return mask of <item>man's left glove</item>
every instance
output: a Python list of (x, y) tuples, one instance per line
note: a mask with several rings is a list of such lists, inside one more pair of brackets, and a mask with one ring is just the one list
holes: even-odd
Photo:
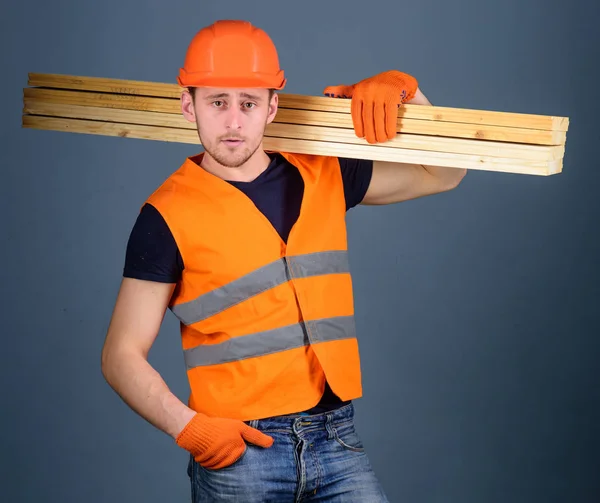
[(396, 134), (399, 105), (412, 99), (416, 94), (418, 87), (418, 82), (414, 77), (402, 72), (391, 70), (363, 80), (351, 86), (345, 85), (329, 86), (325, 88), (323, 92), (325, 96), (344, 98), (352, 98), (351, 109), (351, 114), (356, 135), (361, 138), (365, 137), (368, 143), (384, 142), (385, 140), (394, 138)]
[(246, 441), (264, 448), (271, 447), (274, 441), (272, 437), (252, 427), (240, 420), (207, 416), (201, 413), (196, 413), (175, 439), (178, 445), (192, 454), (196, 462), (208, 469), (219, 469), (231, 465), (243, 455), (247, 447)]

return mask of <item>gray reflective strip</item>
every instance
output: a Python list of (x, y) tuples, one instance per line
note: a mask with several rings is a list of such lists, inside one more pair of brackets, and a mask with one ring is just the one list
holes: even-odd
[(291, 256), (287, 258), (293, 277), (308, 277), (318, 275), (341, 273), (345, 273), (349, 272), (348, 255), (346, 251), (329, 251), (295, 256)]
[(322, 319), (305, 322), (309, 329), (302, 323), (262, 332), (236, 337), (221, 343), (209, 345), (203, 345), (188, 349), (184, 351), (185, 366), (189, 369), (197, 367), (221, 364), (265, 355), (305, 346), (314, 343), (352, 338), (356, 336), (354, 320), (353, 316)]
[(284, 283), (290, 279), (290, 269), (294, 277), (307, 277), (317, 275), (349, 272), (348, 256), (346, 251), (330, 251), (287, 257), (278, 260), (256, 270), (221, 287), (206, 293), (186, 303), (173, 306), (172, 311), (186, 326), (205, 319), (248, 299), (255, 295)]
[(217, 289), (211, 291), (191, 301), (173, 307), (172, 311), (184, 324), (189, 325), (214, 315), (261, 292), (274, 287), (288, 280), (287, 269), (284, 260), (280, 259), (254, 271)]

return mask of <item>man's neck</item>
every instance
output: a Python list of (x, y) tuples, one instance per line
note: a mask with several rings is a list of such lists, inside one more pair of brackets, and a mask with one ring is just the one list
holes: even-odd
[(205, 170), (218, 177), (228, 181), (250, 182), (256, 178), (267, 169), (271, 161), (269, 157), (261, 146), (243, 165), (235, 168), (224, 166), (218, 162), (206, 152), (204, 152), (200, 165)]

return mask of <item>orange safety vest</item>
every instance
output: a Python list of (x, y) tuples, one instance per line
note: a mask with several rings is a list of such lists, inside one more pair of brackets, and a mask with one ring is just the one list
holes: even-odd
[(317, 405), (323, 392), (326, 378), (334, 392), (344, 401), (362, 396), (360, 361), (355, 329), (352, 284), (347, 254), (346, 207), (339, 161), (333, 157), (280, 153), (298, 168), (304, 181), (304, 193), (300, 213), (286, 244), (269, 221), (247, 196), (227, 182), (198, 166), (202, 154), (189, 158), (147, 199), (163, 216), (173, 235), (183, 259), (184, 270), (168, 307), (180, 321), (183, 352), (190, 386), (189, 407), (211, 416), (247, 420), (297, 412)]

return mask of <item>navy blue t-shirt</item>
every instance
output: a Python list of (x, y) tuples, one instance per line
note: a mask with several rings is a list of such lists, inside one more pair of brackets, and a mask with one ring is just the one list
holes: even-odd
[[(160, 282), (173, 283), (178, 281), (185, 265), (177, 246), (168, 226), (157, 209), (149, 204), (145, 204), (140, 212), (131, 232), (127, 245), (123, 276), (127, 277)], [(304, 183), (298, 169), (278, 153), (267, 153), (271, 158), (271, 162), (267, 169), (251, 182), (227, 181), (236, 187), (252, 200), (256, 206), (269, 220), (286, 243), (290, 231), (299, 215), (303, 195)], [(346, 158), (339, 158), (347, 210), (359, 204), (364, 197), (372, 176), (372, 161)], [(308, 412), (315, 413), (329, 410), (343, 404), (327, 385), (319, 405)]]

